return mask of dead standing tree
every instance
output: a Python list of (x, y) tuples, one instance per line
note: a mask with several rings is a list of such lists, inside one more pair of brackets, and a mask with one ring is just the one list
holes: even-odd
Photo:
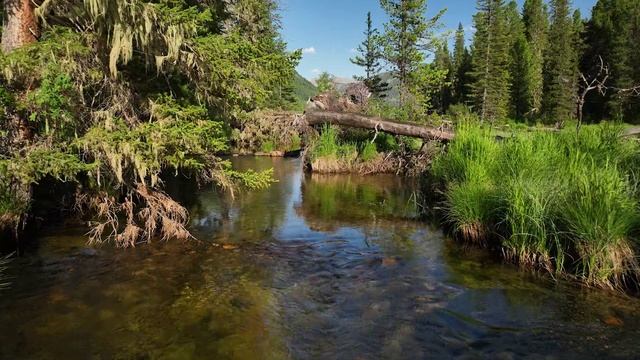
[(577, 106), (577, 112), (578, 118), (577, 129), (578, 133), (583, 121), (583, 110), (586, 100), (587, 95), (591, 92), (595, 90), (602, 96), (606, 96), (607, 92), (612, 91), (618, 94), (626, 96), (640, 96), (640, 85), (636, 85), (628, 88), (620, 88), (607, 85), (607, 83), (611, 76), (608, 64), (605, 64), (601, 56), (598, 56), (598, 63), (592, 75), (581, 73), (580, 76), (582, 81), (581, 86), (581, 90), (578, 97)]
[(580, 75), (582, 81), (581, 86), (581, 90), (578, 99), (577, 109), (578, 121), (576, 130), (578, 133), (582, 124), (584, 115), (583, 111), (587, 95), (596, 89), (602, 96), (605, 96), (608, 88), (606, 84), (610, 76), (608, 65), (605, 64), (601, 56), (599, 56), (599, 63), (597, 73), (594, 75), (589, 76), (582, 73)]

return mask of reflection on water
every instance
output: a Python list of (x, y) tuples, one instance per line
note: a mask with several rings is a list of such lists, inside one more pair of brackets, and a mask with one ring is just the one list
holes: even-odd
[(464, 250), (447, 240), (439, 230), (419, 221), (411, 184), (394, 177), (320, 176), (303, 174), (298, 160), (241, 158), (234, 160), (239, 167), (262, 169), (273, 167), (279, 183), (264, 191), (240, 194), (233, 200), (212, 190), (198, 192), (178, 185), (174, 191), (191, 204), (192, 230), (201, 241), (157, 243), (125, 251), (108, 248), (86, 249), (83, 228), (53, 227), (39, 242), (39, 248), (10, 264), (13, 287), (0, 293), (0, 358), (13, 359), (312, 359), (523, 358), (634, 358), (640, 348), (640, 301), (620, 298), (598, 291), (581, 290), (499, 264), (482, 252)]

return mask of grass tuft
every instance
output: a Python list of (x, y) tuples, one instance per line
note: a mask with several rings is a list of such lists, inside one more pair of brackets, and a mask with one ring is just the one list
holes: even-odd
[(570, 130), (554, 133), (547, 132), (517, 133), (512, 137), (497, 142), (490, 130), (480, 125), (461, 124), (456, 133), (456, 138), (433, 163), (432, 172), (446, 187), (445, 213), (462, 239), (473, 244), (486, 245), (489, 236), (497, 240), (508, 260), (524, 265), (540, 267), (556, 273), (571, 273), (591, 285), (614, 288), (622, 286), (627, 278), (638, 276), (636, 235), (640, 218), (636, 177), (640, 148), (636, 142), (621, 137), (621, 128), (614, 124), (605, 124), (583, 127), (580, 133)]

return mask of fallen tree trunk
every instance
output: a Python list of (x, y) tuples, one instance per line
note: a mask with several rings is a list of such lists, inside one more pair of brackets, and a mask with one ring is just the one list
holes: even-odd
[(451, 141), (454, 137), (453, 131), (437, 128), (432, 126), (403, 123), (394, 122), (380, 117), (372, 117), (350, 113), (322, 111), (312, 111), (306, 113), (304, 116), (307, 124), (312, 126), (326, 123), (356, 128), (360, 128), (374, 130), (394, 135), (399, 135), (419, 138), (428, 140)]

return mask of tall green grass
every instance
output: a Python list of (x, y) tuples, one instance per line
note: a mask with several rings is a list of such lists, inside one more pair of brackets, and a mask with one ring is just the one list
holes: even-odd
[(611, 124), (584, 127), (578, 134), (574, 131), (520, 133), (498, 141), (490, 129), (477, 125), (462, 124), (456, 131), (456, 138), (441, 155), (435, 159), (432, 168), (433, 175), (442, 182), (446, 189), (445, 208), (446, 216), (461, 239), (476, 244), (486, 244), (491, 240), (498, 243), (507, 258), (523, 265), (539, 266), (557, 273), (569, 273), (593, 285), (613, 287), (624, 285), (625, 278), (638, 275), (636, 234), (640, 217), (636, 179), (640, 156), (640, 148), (636, 142), (621, 137), (621, 127)]

